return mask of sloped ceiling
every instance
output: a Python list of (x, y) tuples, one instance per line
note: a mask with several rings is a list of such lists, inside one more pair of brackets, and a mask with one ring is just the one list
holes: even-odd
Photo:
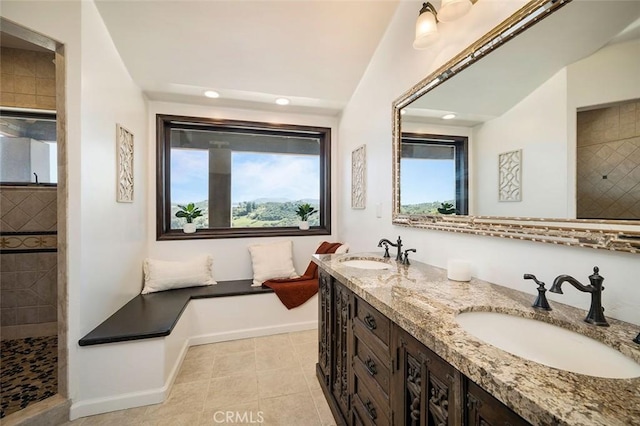
[[(362, 76), (398, 4), (398, 0), (370, 1), (325, 0), (263, 1), (228, 0), (194, 1), (126, 1), (96, 0), (97, 7), (125, 64), (134, 80), (151, 100), (269, 109), (283, 109), (273, 103), (278, 96), (291, 98), (288, 110), (337, 115), (350, 98)], [(217, 99), (204, 98), (201, 93), (208, 89), (219, 91), (221, 97)]]

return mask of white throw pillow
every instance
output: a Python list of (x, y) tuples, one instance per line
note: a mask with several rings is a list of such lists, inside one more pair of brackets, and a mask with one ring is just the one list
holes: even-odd
[(295, 278), (299, 276), (296, 272), (293, 264), (292, 255), (292, 241), (288, 240), (279, 242), (266, 244), (257, 244), (248, 246), (251, 255), (253, 271), (253, 286), (259, 286), (265, 281), (272, 279)]
[(151, 259), (145, 259), (143, 266), (144, 276), (144, 287), (141, 294), (146, 294), (161, 291), (196, 286), (203, 286), (217, 284), (213, 277), (213, 261), (211, 256), (203, 255), (187, 261), (167, 261)]

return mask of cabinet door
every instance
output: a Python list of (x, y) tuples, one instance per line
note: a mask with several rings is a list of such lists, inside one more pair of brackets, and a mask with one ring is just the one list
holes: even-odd
[(318, 351), (319, 353), (318, 362), (322, 382), (328, 387), (331, 375), (331, 354), (332, 350), (331, 346), (332, 342), (332, 299), (331, 295), (332, 283), (332, 277), (322, 271), (319, 274), (319, 328)]
[(467, 379), (466, 410), (466, 424), (470, 426), (526, 426), (530, 424), (520, 417), (508, 407), (470, 380)]
[(462, 382), (460, 373), (434, 353), (410, 335), (398, 327), (394, 327), (394, 339), (397, 349), (396, 372), (394, 380), (394, 412), (398, 424), (414, 426), (452, 426), (462, 424), (462, 410), (460, 397)]
[(350, 396), (349, 375), (351, 359), (349, 346), (351, 323), (351, 306), (352, 292), (334, 280), (333, 292), (334, 324), (333, 323), (332, 362), (335, 367), (332, 371), (331, 382), (331, 390), (342, 414), (343, 418), (347, 419), (350, 407)]

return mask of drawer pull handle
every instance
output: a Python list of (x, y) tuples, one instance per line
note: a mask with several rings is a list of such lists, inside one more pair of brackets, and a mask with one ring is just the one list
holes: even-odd
[(364, 364), (367, 371), (371, 376), (375, 376), (377, 374), (377, 370), (375, 362), (369, 357), (368, 357)]
[(368, 398), (364, 405), (365, 408), (367, 413), (368, 417), (373, 421), (377, 419), (377, 415), (376, 410), (372, 403)]
[(369, 314), (367, 314), (364, 319), (364, 322), (367, 327), (369, 330), (373, 330), (377, 328), (376, 322), (374, 318)]

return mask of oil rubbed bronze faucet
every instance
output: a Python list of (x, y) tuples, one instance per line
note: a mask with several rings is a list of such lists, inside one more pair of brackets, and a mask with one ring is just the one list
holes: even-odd
[(397, 252), (396, 261), (400, 261), (400, 263), (403, 259), (402, 254), (402, 242), (400, 236), (398, 236), (397, 242), (393, 243), (389, 240), (385, 238), (381, 239), (378, 244), (378, 247), (385, 247), (385, 253), (383, 257), (387, 258), (390, 257), (388, 250), (388, 246), (396, 247), (397, 248)]
[(540, 281), (532, 274), (524, 274), (523, 278), (526, 280), (529, 279), (533, 280), (538, 286), (538, 295), (534, 302), (532, 306), (533, 308), (551, 311), (552, 309), (549, 304), (546, 298), (545, 293), (547, 291), (545, 287), (545, 283)]
[(591, 293), (591, 305), (588, 313), (585, 322), (599, 326), (609, 326), (603, 313), (604, 309), (601, 302), (601, 294), (604, 289), (603, 283), (604, 279), (603, 277), (599, 275), (599, 269), (597, 266), (593, 268), (594, 274), (589, 275), (590, 285), (585, 286), (569, 275), (561, 275), (555, 278), (552, 287), (548, 290), (554, 293), (563, 294), (561, 287), (563, 282), (568, 282), (574, 287), (583, 292)]

